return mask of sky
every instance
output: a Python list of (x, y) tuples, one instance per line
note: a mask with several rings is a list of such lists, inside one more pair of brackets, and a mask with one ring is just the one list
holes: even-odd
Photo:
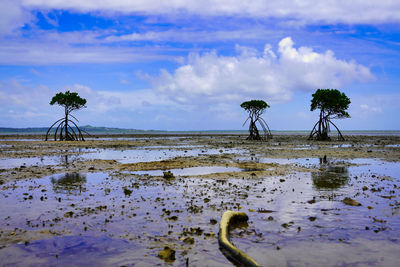
[(333, 121), (341, 130), (400, 130), (400, 0), (327, 0), (323, 1), (305, 0), (215, 0), (193, 1), (169, 0), (0, 0), (0, 127), (47, 127), (63, 116), (63, 108), (48, 103), (57, 92), (74, 91), (87, 100), (87, 107), (73, 113), (81, 125), (87, 125), (151, 130), (246, 130), (248, 126), (242, 126), (248, 115), (240, 106), (242, 102), (254, 99), (264, 100), (271, 106), (262, 115), (272, 130), (310, 130), (318, 119), (318, 111), (309, 111), (312, 94), (319, 88), (335, 88), (346, 94), (352, 100), (348, 112), (352, 118)]

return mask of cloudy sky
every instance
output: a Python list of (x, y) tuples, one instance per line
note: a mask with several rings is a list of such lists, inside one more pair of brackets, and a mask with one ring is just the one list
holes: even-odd
[(349, 111), (351, 119), (336, 121), (339, 128), (347, 130), (400, 130), (400, 0), (327, 0), (323, 1), (305, 0), (207, 0), (201, 1), (157, 0), (0, 0), (0, 127), (46, 127), (63, 115), (61, 107), (49, 105), (50, 100), (57, 92), (69, 90), (77, 92), (88, 101), (87, 108), (74, 113), (82, 125), (143, 129), (178, 130), (214, 130), (247, 129), (241, 126), (247, 115), (240, 107), (241, 102), (253, 99), (263, 99), (272, 106), (263, 116), (271, 128), (277, 130), (310, 130), (317, 119), (319, 113), (310, 111), (311, 94), (318, 88), (336, 88), (346, 93), (352, 101)]

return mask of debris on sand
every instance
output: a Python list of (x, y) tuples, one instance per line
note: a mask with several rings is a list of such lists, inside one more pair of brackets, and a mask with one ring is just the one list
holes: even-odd
[(167, 262), (171, 262), (175, 261), (175, 250), (174, 250), (167, 246), (165, 246), (163, 250), (158, 253), (158, 257)]
[(361, 203), (358, 202), (353, 199), (352, 199), (348, 197), (347, 197), (345, 198), (344, 198), (342, 202), (347, 205), (354, 206), (362, 206)]

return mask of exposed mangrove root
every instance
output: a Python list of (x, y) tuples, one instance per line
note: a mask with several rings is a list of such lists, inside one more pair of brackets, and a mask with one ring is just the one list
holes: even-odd
[(319, 121), (315, 124), (307, 140), (311, 140), (315, 138), (316, 140), (325, 141), (330, 140), (330, 136), (329, 138), (328, 134), (330, 131), (330, 124), (334, 126), (336, 129), (338, 133), (338, 140), (342, 141), (346, 141), (342, 134), (340, 130), (338, 128), (328, 117), (329, 116), (321, 116)]
[[(267, 124), (263, 118), (259, 117), (255, 119), (254, 121), (252, 117), (250, 117), (244, 122), (243, 127), (250, 118), (249, 132), (249, 136), (245, 139), (248, 140), (263, 140), (270, 139), (272, 138), (272, 134)], [(256, 124), (257, 121), (261, 126), (263, 130), (264, 134), (262, 135), (261, 136)]]
[[(58, 124), (54, 133), (54, 141), (58, 140), (57, 139), (57, 138), (61, 141), (65, 140), (66, 141), (84, 141), (84, 137), (83, 136), (82, 131), (74, 121), (69, 119), (67, 116), (66, 118), (62, 118), (58, 120), (52, 125), (49, 128), (46, 134), (45, 141), (47, 141), (49, 137), (51, 129), (58, 123)], [(69, 125), (69, 123), (74, 125), (78, 133)], [(68, 115), (72, 117), (76, 120), (78, 120), (70, 114)]]
[(228, 254), (228, 258), (231, 258), (244, 266), (248, 266), (252, 267), (256, 266), (259, 267), (260, 265), (254, 260), (244, 252), (235, 247), (229, 240), (229, 231), (231, 226), (233, 222), (244, 222), (248, 220), (248, 216), (244, 212), (226, 211), (222, 216), (219, 227), (219, 242), (220, 248), (224, 250)]

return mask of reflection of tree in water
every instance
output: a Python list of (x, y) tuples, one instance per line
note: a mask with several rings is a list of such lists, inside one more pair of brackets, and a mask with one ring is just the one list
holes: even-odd
[(66, 168), (69, 164), (69, 162), (68, 155), (64, 155), (62, 157), (61, 155), (61, 160), (62, 166), (63, 164)]
[(311, 174), (314, 187), (319, 190), (331, 190), (340, 188), (344, 186), (348, 183), (349, 177), (348, 169), (346, 166), (342, 166), (334, 165), (333, 161), (332, 164), (324, 158), (320, 160), (320, 172), (314, 172)]
[(53, 190), (57, 193), (65, 193), (78, 192), (80, 193), (86, 189), (82, 187), (86, 182), (86, 176), (82, 175), (78, 173), (66, 173), (66, 174), (57, 179), (53, 177), (51, 177), (51, 182), (53, 186)]
[[(78, 155), (71, 155), (67, 154), (72, 152), (68, 150), (67, 150), (63, 150), (65, 151), (60, 151), (66, 153), (63, 155), (61, 155), (60, 160), (61, 165), (68, 167), (70, 163), (74, 162), (76, 160), (77, 156)], [(73, 151), (74, 152), (81, 153), (82, 150), (80, 148)]]

